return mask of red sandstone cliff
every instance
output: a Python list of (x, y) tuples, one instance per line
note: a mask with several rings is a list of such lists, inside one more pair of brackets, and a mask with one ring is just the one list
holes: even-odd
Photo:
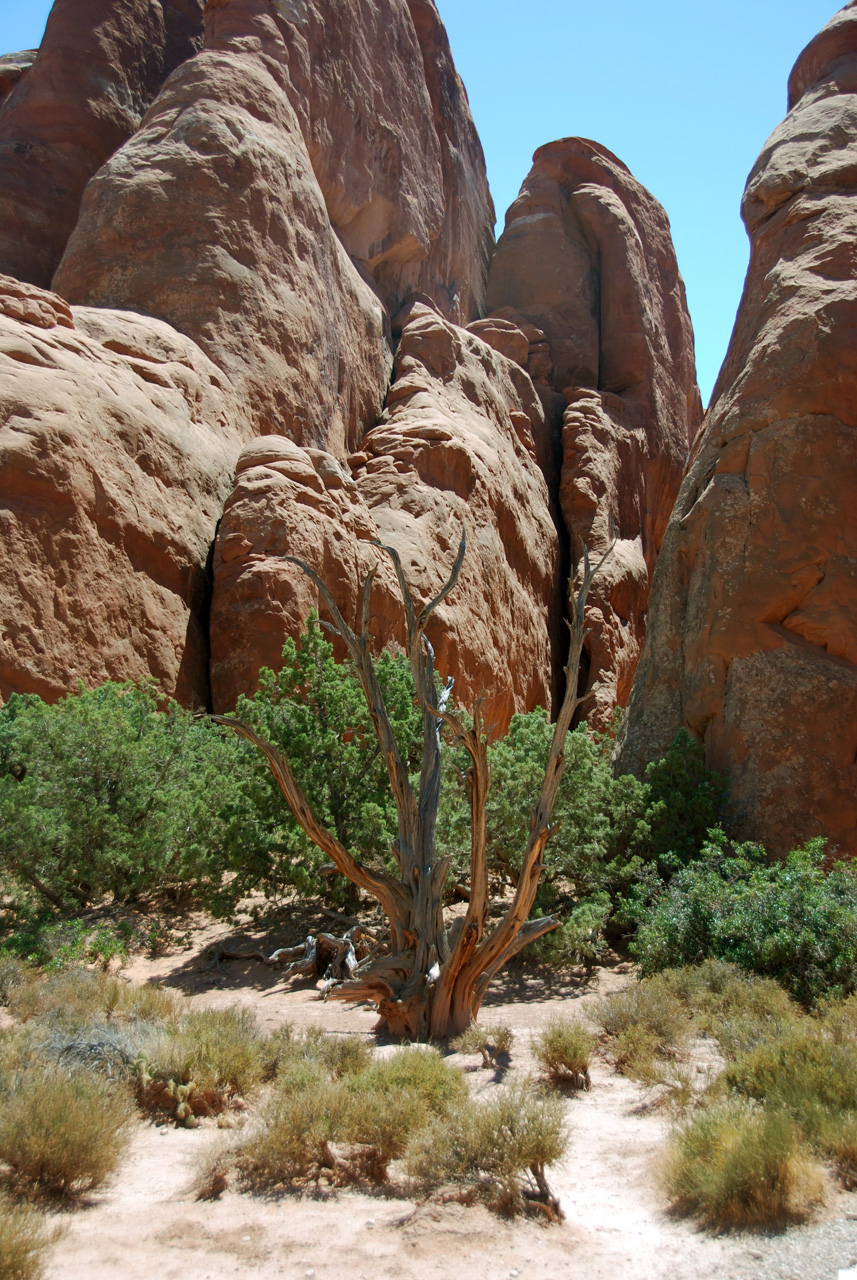
[(732, 817), (739, 832), (783, 853), (812, 835), (826, 834), (834, 851), (857, 854), (857, 476), (857, 264), (857, 0), (852, 0), (802, 54), (790, 78), (788, 115), (767, 143), (748, 181), (742, 211), (752, 242), (751, 262), (732, 342), (667, 532), (655, 579), (647, 642), (632, 695), (618, 763), (636, 769), (663, 752), (678, 729), (685, 726), (705, 742), (709, 764), (730, 774)]
[(587, 647), (593, 696), (585, 711), (590, 722), (605, 727), (614, 706), (626, 704), (645, 633), (651, 579), (688, 453), (702, 415), (695, 371), (693, 334), (666, 213), (611, 152), (587, 140), (570, 138), (541, 147), (516, 202), (510, 208), (489, 276), (488, 307), (493, 314), (530, 326), (531, 352), (528, 362), (555, 434), (541, 449), (558, 496), (575, 566), (579, 566), (585, 547), (597, 557), (615, 542), (615, 551), (595, 582), (588, 609), (591, 632)]

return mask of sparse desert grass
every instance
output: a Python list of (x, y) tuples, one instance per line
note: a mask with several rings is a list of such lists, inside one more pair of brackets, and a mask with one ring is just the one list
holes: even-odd
[(182, 1085), (194, 1082), (200, 1094), (212, 1092), (231, 1095), (249, 1093), (263, 1078), (266, 1062), (264, 1038), (258, 1027), (253, 1010), (235, 1005), (228, 1008), (194, 1010), (186, 1014), (174, 1028), (168, 1028), (152, 1047), (152, 1070), (159, 1080), (172, 1080)]
[(41, 1215), (29, 1206), (16, 1205), (5, 1196), (0, 1195), (0, 1280), (41, 1280), (46, 1252), (56, 1239), (56, 1235), (48, 1230)]
[(123, 984), (118, 1008), (120, 1013), (130, 1021), (150, 1023), (171, 1024), (176, 1023), (182, 1015), (180, 999), (171, 991), (152, 983), (141, 985)]
[(0, 1103), (0, 1161), (9, 1167), (12, 1182), (23, 1190), (44, 1195), (74, 1196), (99, 1187), (115, 1171), (129, 1138), (134, 1106), (126, 1089), (98, 1076), (82, 1071), (67, 1072), (48, 1065), (27, 1072), (18, 1078)]
[(364, 1070), (372, 1061), (372, 1049), (366, 1041), (355, 1035), (334, 1035), (311, 1028), (298, 1035), (289, 1025), (278, 1029), (269, 1038), (266, 1046), (267, 1074), (272, 1076), (285, 1069), (293, 1070), (301, 1064), (317, 1065), (322, 1071), (338, 1078)]
[(857, 1043), (832, 1039), (813, 1019), (804, 1018), (802, 1022), (789, 1029), (777, 1040), (764, 1043), (730, 1063), (724, 1075), (724, 1085), (747, 1097), (785, 1111), (791, 1116), (806, 1141), (814, 1150), (836, 1162), (846, 1183), (857, 1181)]
[(562, 1158), (567, 1146), (563, 1101), (557, 1094), (543, 1095), (532, 1080), (520, 1078), (499, 1089), (491, 1099), (481, 1103), (470, 1100), (447, 1117), (435, 1120), (417, 1131), (407, 1149), (406, 1169), (424, 1195), (448, 1184), (457, 1184), (502, 1213), (515, 1213), (524, 1207), (525, 1199), (522, 1178), (531, 1175), (539, 1195), (550, 1200), (545, 1179), (546, 1170)]
[[(437, 1116), (447, 1116), (454, 1107), (463, 1105), (468, 1091), (462, 1074), (446, 1065), (434, 1049), (402, 1049), (384, 1061), (372, 1061), (360, 1068), (355, 1057), (344, 1072), (339, 1050), (313, 1036), (312, 1053), (296, 1054), (282, 1065), (271, 1096), (261, 1112), (259, 1125), (243, 1147), (242, 1166), (245, 1179), (255, 1186), (286, 1186), (295, 1181), (324, 1173), (340, 1180), (364, 1177), (377, 1182), (385, 1181), (390, 1161), (402, 1155), (413, 1132)], [(326, 1040), (343, 1044), (342, 1038), (330, 1036)]]
[(632, 1028), (639, 1028), (647, 1033), (658, 1052), (665, 1053), (673, 1051), (688, 1038), (690, 1030), (689, 1014), (683, 1002), (662, 975), (639, 982), (627, 990), (609, 996), (599, 1001), (595, 1008), (595, 1018), (609, 1036), (618, 1037)]
[(697, 1218), (708, 1227), (768, 1226), (806, 1220), (824, 1199), (824, 1178), (821, 1168), (813, 1159), (793, 1118), (783, 1110), (762, 1107), (748, 1100), (733, 1097), (697, 1112), (674, 1131), (664, 1162), (662, 1183), (677, 1212)]
[(0, 957), (0, 1005), (6, 1005), (13, 990), (29, 980), (32, 976), (32, 969), (16, 956), (3, 953)]
[(63, 971), (46, 975), (35, 973), (29, 979), (12, 988), (9, 995), (9, 1006), (13, 1016), (23, 1022), (38, 1018), (48, 1020), (66, 1026), (90, 1021), (99, 1015), (110, 1016), (120, 1007), (127, 984), (102, 972), (94, 972), (81, 968), (70, 968)]
[(588, 1087), (590, 1062), (596, 1047), (596, 1040), (590, 1031), (578, 1021), (566, 1018), (554, 1017), (534, 1041), (532, 1047), (535, 1058), (551, 1080), (558, 1083), (570, 1081), (577, 1087)]
[(467, 1030), (451, 1042), (450, 1047), (453, 1051), (467, 1055), (481, 1055), (484, 1069), (496, 1067), (498, 1054), (509, 1054), (514, 1042), (514, 1033), (510, 1027), (502, 1025), (481, 1026), (473, 1023)]

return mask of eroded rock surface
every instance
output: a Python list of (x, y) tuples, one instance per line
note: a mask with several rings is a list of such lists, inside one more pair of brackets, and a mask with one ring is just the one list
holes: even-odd
[(30, 70), (36, 59), (37, 50), (29, 50), (0, 56), (0, 108), (14, 88)]
[(530, 343), (525, 362), (545, 407), (549, 436), (539, 444), (539, 457), (559, 501), (577, 567), (586, 547), (597, 558), (615, 541), (615, 551), (597, 579), (590, 598), (591, 635), (588, 651), (593, 695), (586, 718), (603, 728), (616, 704), (626, 703), (644, 638), (651, 578), (691, 443), (702, 416), (695, 372), (693, 334), (666, 213), (611, 152), (587, 140), (570, 138), (541, 147), (516, 202), (511, 206), (490, 272), (487, 303), (490, 315), (518, 325)]
[(371, 566), (380, 566), (373, 599), (374, 634), (379, 649), (401, 637), (401, 611), (390, 565), (372, 542), (376, 538), (398, 549), (415, 596), (428, 601), (439, 591), (454, 560), (462, 526), (468, 526), (469, 549), (457, 590), (436, 612), (431, 631), (439, 671), (456, 675), (456, 695), (466, 707), (484, 694), (488, 722), (503, 728), (514, 711), (550, 705), (559, 609), (559, 550), (545, 482), (534, 458), (533, 429), (543, 416), (529, 379), (519, 367), (475, 337), (425, 308), (415, 308), (402, 336), (395, 377), (383, 418), (345, 468), (329, 453), (301, 449), (283, 437), (253, 441), (241, 454), (234, 491), (226, 506), (218, 540), (212, 618), (212, 686), (216, 705), (231, 708), (238, 693), (253, 686), (260, 666), (277, 663), (285, 637), (299, 630), (317, 594), (300, 572), (276, 557), (291, 553), (308, 561), (330, 584), (347, 618), (356, 619), (362, 582)]
[[(462, 280), (475, 256), (482, 272), (490, 205), (481, 154), (448, 52), (422, 51), (406, 0), (340, 0), (283, 6), (270, 0), (214, 0), (207, 6), (205, 50), (175, 73), (134, 138), (102, 169), (87, 191), (79, 224), (55, 280), (57, 290), (74, 302), (137, 309), (159, 316), (193, 338), (229, 374), (245, 407), (252, 432), (284, 434), (303, 446), (324, 448), (343, 459), (381, 414), (392, 367), (389, 303), (398, 306), (410, 272), (423, 288), (434, 289), (446, 310), (471, 310), (480, 296), (479, 280)], [(438, 84), (429, 89), (426, 67), (435, 80), (441, 67), (455, 100), (447, 117)], [(459, 133), (471, 150), (457, 155), (465, 190), (457, 191), (450, 152)], [(478, 238), (474, 225), (479, 197), (484, 200)]]
[(71, 308), (57, 296), (0, 276), (0, 697), (31, 691), (51, 701), (83, 681), (91, 687), (107, 679), (155, 678), (188, 705), (208, 704), (207, 560), (241, 443), (229, 419), (225, 378), (194, 344), (159, 321), (127, 313)]
[(647, 642), (629, 707), (619, 764), (636, 769), (662, 752), (682, 726), (705, 742), (709, 764), (730, 774), (732, 817), (739, 832), (781, 854), (813, 835), (826, 835), (832, 851), (857, 855), (857, 406), (857, 258), (857, 2), (842, 10), (801, 56), (790, 79), (790, 112), (767, 143), (748, 181), (742, 212), (752, 241), (751, 264), (733, 339), (665, 539), (654, 587)]
[(42, 43), (32, 67), (5, 58), (0, 63), (0, 272), (47, 288), (76, 221), (84, 188), (89, 179), (135, 130), (170, 71), (200, 48), (203, 0), (72, 0), (55, 0)]

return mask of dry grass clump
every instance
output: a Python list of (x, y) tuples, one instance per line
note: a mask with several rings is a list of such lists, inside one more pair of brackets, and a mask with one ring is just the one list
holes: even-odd
[(287, 1025), (277, 1029), (268, 1039), (266, 1051), (266, 1074), (271, 1078), (284, 1069), (292, 1070), (299, 1064), (311, 1064), (336, 1078), (358, 1072), (369, 1066), (373, 1057), (370, 1045), (360, 1037), (349, 1035), (335, 1035), (311, 1028), (296, 1036), (291, 1026)]
[(689, 1015), (683, 1002), (662, 974), (642, 981), (625, 991), (613, 994), (599, 1001), (595, 1009), (595, 1019), (609, 1036), (618, 1037), (632, 1029), (643, 1029), (661, 1054), (673, 1051), (688, 1038), (690, 1030)]
[[(524, 1208), (528, 1200), (539, 1202), (552, 1216), (559, 1216), (559, 1207), (546, 1184), (546, 1169), (563, 1157), (568, 1143), (562, 1099), (557, 1095), (542, 1095), (532, 1081), (522, 1077), (501, 1088), (490, 1100), (481, 1103), (470, 1100), (450, 1115), (420, 1128), (407, 1148), (406, 1171), (425, 1195), (452, 1183), (500, 1212), (512, 1214)], [(521, 1180), (530, 1177), (531, 1187)]]
[(0, 1195), (0, 1280), (40, 1280), (44, 1272), (45, 1254), (56, 1238), (55, 1234), (47, 1231), (42, 1217), (33, 1208), (13, 1204), (7, 1197)]
[(127, 1090), (91, 1073), (67, 1072), (50, 1065), (20, 1075), (0, 1104), (0, 1159), (9, 1169), (12, 1184), (29, 1193), (72, 1197), (99, 1187), (114, 1171), (129, 1140), (134, 1107)]
[(748, 1100), (733, 1097), (696, 1113), (673, 1133), (663, 1167), (663, 1185), (677, 1212), (695, 1217), (709, 1227), (768, 1226), (806, 1220), (825, 1197), (823, 1172), (813, 1160), (793, 1119), (783, 1110), (760, 1107)]
[(532, 1048), (537, 1061), (554, 1083), (571, 1082), (575, 1088), (590, 1088), (589, 1066), (596, 1047), (595, 1037), (578, 1021), (554, 1016), (533, 1043)]
[(446, 1116), (466, 1098), (466, 1084), (460, 1073), (445, 1065), (436, 1050), (412, 1048), (399, 1051), (389, 1059), (364, 1065), (359, 1054), (346, 1064), (337, 1046), (350, 1043), (331, 1036), (326, 1045), (316, 1037), (295, 1042), (313, 1052), (297, 1053), (281, 1065), (272, 1096), (261, 1113), (259, 1126), (244, 1145), (240, 1165), (245, 1180), (253, 1186), (286, 1187), (300, 1180), (324, 1178), (337, 1182), (366, 1180), (385, 1182), (390, 1162), (403, 1154), (413, 1132), (437, 1116)]
[(36, 974), (11, 989), (9, 996), (10, 1011), (21, 1023), (36, 1019), (48, 1020), (58, 1025), (69, 1026), (91, 1021), (99, 1016), (112, 1016), (121, 1005), (126, 984), (120, 980), (103, 973), (80, 968), (71, 968), (63, 971), (46, 975)]
[(505, 1025), (481, 1026), (473, 1023), (467, 1030), (450, 1043), (450, 1047), (453, 1051), (467, 1055), (481, 1054), (484, 1068), (489, 1069), (497, 1066), (498, 1055), (508, 1055), (514, 1042), (514, 1034), (511, 1028)]
[(131, 1022), (174, 1024), (178, 1022), (182, 1014), (180, 999), (172, 992), (153, 983), (138, 986), (129, 983), (123, 985), (118, 1012)]
[(0, 958), (0, 1006), (8, 1004), (10, 996), (13, 990), (30, 980), (33, 972), (31, 968), (17, 957), (9, 954), (2, 954)]

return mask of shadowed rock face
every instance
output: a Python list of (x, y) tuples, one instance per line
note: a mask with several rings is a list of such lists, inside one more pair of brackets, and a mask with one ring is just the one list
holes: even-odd
[(527, 365), (546, 410), (550, 438), (541, 444), (540, 455), (570, 536), (573, 564), (579, 567), (585, 547), (597, 558), (615, 541), (615, 550), (596, 581), (589, 602), (591, 633), (588, 649), (593, 698), (586, 711), (589, 722), (604, 727), (615, 704), (625, 705), (644, 638), (651, 578), (692, 439), (702, 417), (695, 372), (693, 334), (666, 213), (617, 158), (596, 143), (571, 138), (540, 148), (516, 202), (510, 208), (489, 276), (487, 304), (491, 315), (518, 323), (531, 341)]
[(37, 50), (28, 50), (0, 56), (0, 108), (11, 93), (29, 71), (34, 63), (37, 55)]
[(76, 221), (84, 188), (89, 179), (135, 130), (169, 73), (201, 46), (203, 0), (55, 0), (35, 63), (11, 86), (15, 60), (0, 60), (0, 273), (47, 288)]
[(241, 442), (230, 422), (225, 378), (194, 344), (159, 321), (127, 313), (70, 308), (57, 296), (0, 276), (0, 696), (29, 691), (52, 701), (82, 681), (91, 686), (109, 679), (156, 678), (187, 705), (208, 704), (208, 557)]
[(331, 586), (347, 620), (356, 621), (363, 580), (370, 569), (379, 566), (371, 611), (378, 648), (402, 636), (399, 595), (387, 558), (371, 544), (376, 538), (398, 549), (415, 597), (426, 602), (438, 593), (455, 558), (462, 525), (468, 528), (469, 550), (458, 587), (433, 618), (431, 633), (439, 671), (456, 675), (456, 696), (468, 707), (480, 694), (486, 697), (486, 720), (503, 729), (514, 711), (550, 705), (553, 675), (552, 652), (560, 612), (558, 539), (550, 515), (546, 485), (534, 456), (533, 427), (542, 423), (542, 410), (527, 374), (484, 343), (425, 308), (416, 308), (403, 332), (394, 381), (383, 418), (345, 468), (330, 453), (301, 449), (283, 437), (256, 440), (244, 448), (218, 537), (212, 617), (212, 680), (215, 705), (229, 708), (241, 691), (254, 686), (260, 666), (277, 663), (285, 637), (298, 633), (310, 608), (318, 606), (316, 591), (297, 569), (276, 558), (289, 553), (309, 561)]
[(631, 699), (618, 763), (640, 770), (684, 725), (705, 742), (709, 764), (730, 774), (733, 818), (741, 834), (782, 853), (815, 834), (827, 835), (833, 850), (857, 855), (857, 482), (857, 262), (857, 3), (851, 3), (812, 42), (791, 73), (789, 114), (767, 143), (748, 181), (742, 212), (752, 241), (751, 263), (732, 342), (667, 532), (655, 580), (647, 642)]

